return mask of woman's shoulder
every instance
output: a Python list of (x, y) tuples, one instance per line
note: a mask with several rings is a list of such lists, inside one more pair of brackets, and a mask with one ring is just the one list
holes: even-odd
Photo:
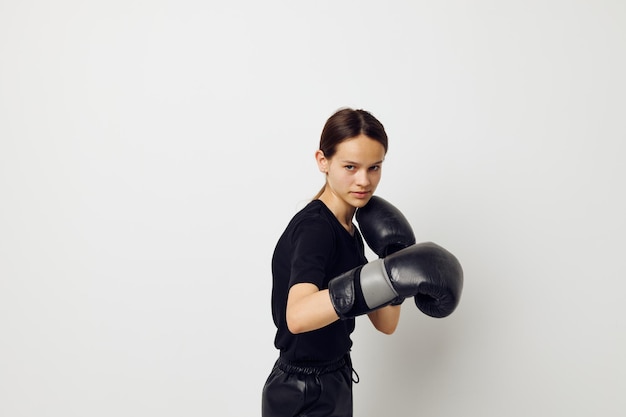
[(322, 216), (326, 207), (324, 203), (320, 200), (315, 199), (308, 202), (297, 214), (298, 215), (305, 216), (309, 215), (310, 216)]
[(290, 221), (286, 229), (286, 234), (298, 235), (304, 232), (308, 235), (334, 235), (334, 231), (332, 219), (329, 218), (328, 211), (324, 203), (319, 200), (312, 200), (295, 214)]
[(321, 226), (326, 225), (330, 225), (326, 206), (319, 200), (313, 200), (308, 203), (294, 215), (290, 223), (293, 226), (303, 223), (312, 224), (317, 224)]

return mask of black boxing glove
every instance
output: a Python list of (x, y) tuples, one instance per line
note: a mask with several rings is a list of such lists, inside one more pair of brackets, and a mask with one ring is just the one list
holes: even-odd
[(387, 201), (380, 197), (376, 196), (372, 196), (367, 204), (356, 211), (356, 219), (364, 239), (375, 254), (376, 253), (381, 259), (404, 248), (416, 243), (415, 237), (411, 226), (403, 214), (397, 208)]
[[(356, 211), (356, 219), (364, 239), (373, 252), (382, 258), (387, 256), (411, 245), (415, 244), (416, 240), (411, 226), (405, 216), (393, 205), (383, 198), (376, 196), (372, 196), (367, 204)], [(390, 303), (393, 305), (398, 305), (403, 303), (404, 297), (399, 297)]]
[(345, 319), (365, 314), (389, 304), (399, 297), (403, 298), (414, 297), (417, 307), (425, 314), (432, 317), (441, 318), (450, 315), (456, 308), (460, 299), (463, 283), (463, 271), (456, 257), (443, 248), (433, 243), (421, 243), (400, 250), (385, 258), (372, 261), (340, 275), (329, 282), (329, 293), (333, 307), (340, 318)]

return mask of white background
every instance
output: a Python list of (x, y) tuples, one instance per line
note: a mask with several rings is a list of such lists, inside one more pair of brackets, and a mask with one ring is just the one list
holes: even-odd
[(355, 416), (616, 416), (626, 414), (625, 196), (626, 100), (626, 3), (619, 1), (193, 1), (187, 0), (0, 1), (0, 416), (260, 416), (261, 388), (276, 357), (270, 309), (270, 260), (274, 245), (289, 219), (323, 184), (313, 158), (323, 123), (340, 106), (368, 109), (384, 123), (391, 141), (378, 194), (393, 202), (410, 220), (420, 241), (435, 241), (457, 255), (465, 270), (465, 286), (459, 309), (446, 319), (431, 319), (406, 302), (397, 332), (390, 337), (375, 332), (365, 318), (358, 319), (353, 357), (362, 382), (355, 386)]

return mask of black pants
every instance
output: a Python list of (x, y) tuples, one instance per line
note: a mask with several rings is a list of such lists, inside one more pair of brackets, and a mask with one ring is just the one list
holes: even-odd
[(280, 358), (276, 362), (263, 388), (262, 403), (262, 417), (353, 417), (352, 378), (352, 368), (349, 356), (343, 358), (324, 364), (318, 364), (314, 366), (289, 363)]

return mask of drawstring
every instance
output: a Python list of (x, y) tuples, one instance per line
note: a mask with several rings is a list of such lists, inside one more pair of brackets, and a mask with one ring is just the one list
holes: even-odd
[(346, 362), (349, 367), (351, 371), (351, 378), (352, 382), (356, 384), (360, 382), (360, 378), (353, 366), (350, 354), (346, 354)]
[[(353, 383), (358, 384), (360, 380), (360, 378), (358, 374), (354, 368), (352, 367), (351, 366), (352, 373), (353, 375), (351, 379), (352, 379)], [(355, 378), (356, 375), (356, 380)]]

